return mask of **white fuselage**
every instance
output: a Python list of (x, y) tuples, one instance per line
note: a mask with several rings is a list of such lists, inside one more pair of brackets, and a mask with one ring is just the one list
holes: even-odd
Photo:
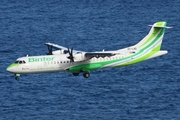
[[(29, 74), (34, 73), (53, 72), (58, 72), (65, 71), (69, 68), (75, 66), (86, 64), (92, 65), (90, 64), (95, 63), (99, 63), (106, 62), (114, 60), (119, 60), (129, 56), (132, 55), (132, 52), (122, 50), (124, 51), (119, 51), (119, 54), (114, 55), (116, 56), (107, 57), (101, 58), (103, 57), (96, 58), (98, 57), (93, 57), (93, 58), (77, 62), (72, 62), (67, 58), (68, 56), (68, 54), (56, 55), (50, 55), (38, 56), (22, 57), (17, 59), (16, 61), (18, 61), (18, 64), (13, 65), (13, 67), (9, 67), (6, 69), (10, 72), (18, 74)], [(125, 59), (121, 62), (105, 65), (98, 68), (98, 69), (101, 68), (114, 67), (128, 65), (131, 60), (134, 60), (131, 58), (127, 59)], [(167, 51), (159, 51), (159, 52), (153, 55), (152, 57), (148, 58), (149, 59), (163, 55), (167, 53)], [(25, 62), (22, 62), (23, 61)]]
[(12, 73), (25, 74), (37, 73), (48, 72), (57, 72), (66, 71), (67, 68), (82, 64), (90, 64), (95, 62), (98, 63), (98, 62), (114, 60), (119, 59), (124, 57), (124, 54), (114, 55), (116, 56), (107, 57), (101, 58), (103, 57), (96, 58), (96, 57), (82, 61), (76, 62), (72, 62), (66, 57), (69, 55), (63, 54), (61, 55), (54, 55), (36, 56), (22, 57), (17, 59), (16, 61), (25, 61), (25, 63), (22, 62), (15, 66), (14, 66), (7, 71), (11, 71)]

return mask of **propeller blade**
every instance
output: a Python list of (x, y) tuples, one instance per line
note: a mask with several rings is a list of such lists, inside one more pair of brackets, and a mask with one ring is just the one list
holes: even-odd
[(46, 54), (48, 55), (52, 55), (52, 46), (48, 46), (48, 50), (50, 52)]
[(73, 46), (70, 51), (69, 47), (68, 50), (69, 56), (66, 58), (70, 59), (71, 62), (74, 62), (73, 51)]
[(71, 49), (71, 56), (73, 56), (73, 46)]

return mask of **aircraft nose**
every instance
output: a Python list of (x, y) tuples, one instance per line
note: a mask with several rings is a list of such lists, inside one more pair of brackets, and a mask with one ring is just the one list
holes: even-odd
[(13, 69), (8, 67), (7, 66), (6, 71), (11, 72), (13, 71)]
[(12, 63), (11, 65), (9, 65), (6, 69), (6, 71), (11, 72), (15, 71), (14, 70)]

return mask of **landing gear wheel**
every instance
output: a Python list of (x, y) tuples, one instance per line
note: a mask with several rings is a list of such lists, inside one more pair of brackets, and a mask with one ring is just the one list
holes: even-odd
[(83, 73), (84, 78), (89, 78), (90, 77), (90, 73), (86, 72)]
[(16, 76), (15, 79), (18, 80), (19, 80), (19, 77)]
[(13, 74), (15, 75), (15, 79), (18, 80), (19, 80), (20, 74)]
[(80, 74), (78, 73), (72, 73), (74, 76), (78, 76)]

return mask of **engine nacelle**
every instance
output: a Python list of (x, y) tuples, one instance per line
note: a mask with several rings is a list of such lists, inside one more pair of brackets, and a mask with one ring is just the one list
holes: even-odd
[(57, 51), (53, 51), (52, 54), (55, 55), (66, 54), (65, 50), (55, 50)]
[(85, 53), (78, 53), (72, 56), (74, 56), (74, 61), (77, 62), (83, 61), (88, 59), (85, 55)]

